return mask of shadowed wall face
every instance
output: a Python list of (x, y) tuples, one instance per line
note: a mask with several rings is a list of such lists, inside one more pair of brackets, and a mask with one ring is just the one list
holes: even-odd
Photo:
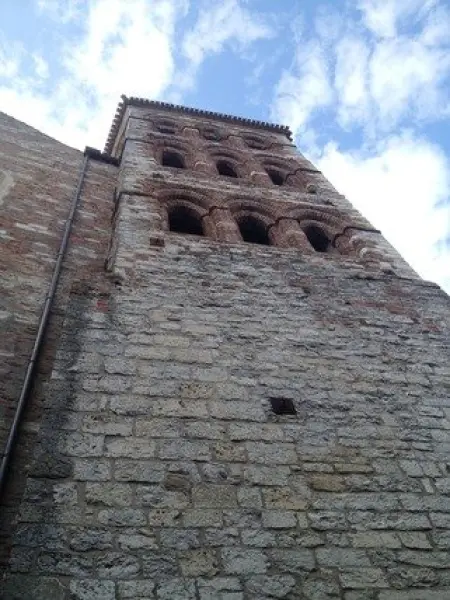
[[(122, 156), (110, 243), (104, 246), (107, 268), (89, 277), (75, 277), (66, 305), (37, 445), (21, 507), (6, 585), (6, 598), (104, 599), (259, 600), (268, 598), (366, 600), (436, 600), (450, 595), (449, 494), (450, 405), (448, 401), (449, 298), (434, 286), (421, 281), (369, 225), (309, 165), (304, 177), (313, 177), (318, 193), (252, 179), (252, 173), (263, 173), (261, 158), (245, 146), (237, 124), (214, 132), (222, 141), (210, 149), (212, 124), (180, 113), (167, 133), (151, 128), (159, 115), (141, 107), (126, 127), (127, 142)], [(181, 150), (185, 136), (194, 139), (183, 169), (161, 165), (163, 144)], [(271, 244), (244, 242), (239, 227), (240, 219), (258, 217)], [(274, 163), (294, 154), (282, 137), (257, 131)], [(202, 235), (170, 226), (174, 207), (202, 223)], [(314, 249), (304, 231), (319, 224), (334, 252)], [(235, 151), (237, 178), (220, 175), (215, 168), (219, 151), (230, 161)], [(207, 144), (200, 135), (203, 125), (208, 133)], [(386, 262), (398, 273), (383, 270)]]
[[(28, 126), (0, 113), (0, 449), (2, 456), (34, 344), (40, 317), (49, 287), (71, 201), (74, 195), (83, 158), (81, 152), (63, 145)], [(22, 430), (8, 487), (1, 500), (0, 519), (0, 563), (6, 562), (9, 551), (11, 528), (14, 524), (28, 468), (33, 456), (45, 398), (44, 384), (51, 375), (55, 353), (69, 290), (79, 278), (96, 280), (102, 271), (110, 236), (115, 170), (113, 166), (90, 161), (84, 184), (79, 211), (76, 216), (69, 244), (70, 253), (65, 262), (56, 301), (50, 322), (34, 388), (34, 393), (28, 403), (26, 423)]]

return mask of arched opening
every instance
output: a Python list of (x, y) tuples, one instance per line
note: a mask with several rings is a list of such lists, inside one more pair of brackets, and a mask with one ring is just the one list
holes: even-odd
[(246, 143), (248, 147), (255, 149), (262, 149), (264, 148), (266, 144), (266, 140), (255, 136), (251, 136), (247, 135), (249, 136), (244, 136), (245, 143)]
[(162, 165), (167, 167), (180, 168), (185, 168), (184, 160), (179, 153), (169, 150), (164, 150), (162, 158)]
[(237, 178), (237, 174), (233, 167), (227, 162), (223, 160), (219, 160), (216, 164), (217, 170), (220, 175), (230, 177)]
[(212, 128), (207, 128), (203, 129), (202, 133), (204, 138), (210, 140), (214, 141), (218, 141), (221, 139), (221, 135), (219, 130), (211, 127)]
[(169, 222), (169, 230), (172, 232), (203, 236), (204, 234), (203, 228), (201, 220), (193, 211), (186, 207), (182, 206), (178, 206), (172, 208), (169, 212), (168, 218)]
[(273, 184), (279, 186), (283, 185), (285, 180), (282, 174), (278, 171), (274, 169), (268, 169), (266, 170)]
[(241, 235), (245, 242), (266, 245), (270, 245), (270, 241), (267, 232), (267, 228), (261, 221), (254, 217), (250, 216), (246, 216), (239, 219), (238, 224)]
[(318, 252), (326, 252), (330, 250), (332, 246), (330, 240), (322, 230), (318, 227), (314, 225), (309, 225), (311, 226), (306, 227), (304, 231), (312, 247)]
[(164, 120), (166, 121), (161, 121), (157, 124), (157, 128), (161, 133), (168, 134), (174, 134), (176, 130), (175, 125), (172, 121)]

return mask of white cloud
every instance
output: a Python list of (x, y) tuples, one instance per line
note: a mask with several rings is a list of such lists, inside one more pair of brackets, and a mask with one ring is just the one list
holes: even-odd
[(191, 30), (186, 33), (182, 42), (182, 52), (189, 62), (188, 69), (184, 71), (180, 80), (182, 86), (187, 89), (193, 87), (195, 75), (199, 66), (206, 56), (222, 51), (227, 44), (236, 45), (240, 52), (256, 41), (269, 38), (274, 35), (273, 29), (254, 13), (245, 8), (239, 0), (223, 0), (218, 3), (214, 3), (212, 9), (204, 9), (200, 11), (199, 19)]
[(60, 67), (64, 69), (48, 94), (44, 93), (40, 85), (41, 80), (48, 75), (48, 65), (38, 53), (27, 56), (33, 63), (34, 76), (10, 78), (8, 83), (0, 87), (0, 104), (3, 110), (27, 122), (31, 121), (34, 126), (70, 145), (82, 147), (87, 144), (102, 147), (104, 143), (116, 106), (121, 94), (158, 98), (172, 82), (174, 70), (173, 54), (175, 43), (175, 27), (177, 19), (184, 14), (185, 0), (129, 0), (125, 3), (120, 0), (92, 0), (80, 19), (81, 3), (74, 0), (61, 3), (39, 0), (39, 10), (50, 11), (52, 18), (60, 19), (63, 12), (66, 18), (77, 18), (81, 36), (74, 39), (69, 38), (60, 49)]
[(31, 57), (34, 63), (34, 71), (37, 77), (41, 79), (47, 79), (49, 76), (49, 68), (48, 64), (41, 55), (34, 53)]
[(386, 237), (422, 276), (440, 282), (450, 293), (450, 250), (438, 249), (437, 240), (444, 238), (450, 224), (450, 210), (444, 206), (440, 209), (435, 208), (450, 195), (450, 166), (441, 150), (425, 140), (416, 138), (410, 132), (399, 136), (392, 136), (368, 151), (341, 152), (333, 142), (327, 145), (317, 163), (324, 173), (341, 192), (345, 193), (354, 206), (364, 214)]
[[(447, 87), (450, 82), (450, 11), (433, 0), (426, 2), (415, 0), (363, 0), (360, 5), (364, 20), (347, 19), (344, 27), (340, 18), (321, 11), (316, 18), (315, 30), (297, 41), (297, 58), (293, 67), (288, 71), (283, 72), (275, 89), (272, 115), (277, 119), (290, 122), (296, 133), (302, 132), (310, 127), (309, 123), (323, 107), (327, 106), (335, 113), (339, 124), (346, 128), (356, 125), (364, 125), (367, 134), (374, 139), (378, 133), (391, 132), (408, 118), (418, 122), (447, 117), (450, 113), (450, 104)], [(414, 29), (405, 30), (405, 20), (413, 15), (415, 20)], [(403, 35), (397, 32), (403, 28)]]
[(46, 13), (53, 18), (56, 22), (65, 24), (75, 20), (81, 16), (83, 0), (37, 0), (37, 7), (40, 12)]
[(121, 94), (157, 99), (162, 97), (181, 102), (183, 90), (193, 86), (198, 67), (207, 56), (221, 51), (227, 43), (236, 44), (239, 49), (245, 49), (253, 42), (271, 35), (271, 29), (252, 14), (237, 0), (229, 0), (203, 9), (193, 30), (186, 36), (183, 46), (186, 62), (184, 71), (176, 70), (175, 58), (180, 49), (177, 27), (189, 8), (189, 0), (94, 0), (88, 3), (78, 0), (36, 0), (36, 9), (54, 20), (60, 26), (76, 22), (76, 38), (72, 28), (64, 39), (52, 68), (60, 71), (56, 80), (55, 73), (50, 73), (53, 86), (50, 92), (43, 92), (42, 81), (49, 73), (49, 66), (37, 52), (24, 56), (32, 65), (33, 75), (25, 77), (20, 72), (19, 58), (5, 53), (0, 45), (0, 76), (2, 71), (10, 78), (8, 82), (0, 86), (0, 105), (4, 111), (25, 121), (68, 144), (83, 147), (86, 143), (99, 147), (103, 146), (116, 106)]
[(386, 40), (377, 45), (370, 60), (369, 73), (370, 89), (380, 128), (387, 130), (395, 126), (400, 120), (406, 116), (422, 119), (441, 115), (445, 102), (446, 95), (443, 84), (450, 76), (450, 56), (448, 48), (429, 48), (419, 39), (399, 37), (391, 40)]
[(391, 38), (396, 36), (401, 22), (408, 18), (419, 19), (436, 4), (435, 0), (360, 0), (358, 7), (362, 11), (363, 20), (367, 28), (377, 35), (381, 37)]
[(244, 7), (236, 0), (227, 0), (214, 6), (212, 10), (205, 10), (201, 11), (199, 19), (192, 30), (185, 35), (183, 42), (183, 52), (193, 65), (199, 65), (207, 54), (220, 52), (226, 42), (237, 42), (242, 48), (257, 40), (267, 38), (273, 35), (271, 28)]
[(19, 43), (10, 43), (0, 37), (0, 78), (11, 78), (16, 76), (19, 71), (21, 61), (24, 54), (24, 49)]
[(369, 50), (364, 40), (356, 36), (349, 35), (342, 38), (336, 45), (336, 59), (334, 85), (339, 99), (337, 112), (338, 119), (343, 127), (354, 124), (355, 120), (359, 122), (365, 121), (369, 109), (368, 86), (368, 76)]
[(272, 111), (274, 120), (289, 124), (294, 132), (299, 132), (303, 130), (314, 112), (332, 103), (333, 96), (327, 62), (324, 54), (319, 44), (312, 43), (300, 47), (297, 52), (293, 72), (284, 71), (275, 89), (275, 99)]

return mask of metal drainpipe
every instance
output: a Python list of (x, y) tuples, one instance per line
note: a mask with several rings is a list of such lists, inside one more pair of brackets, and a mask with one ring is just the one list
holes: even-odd
[(19, 397), (5, 447), (0, 466), (0, 495), (4, 486), (9, 465), (21, 420), (27, 401), (32, 382), (36, 364), (40, 351), (57, 287), (71, 231), (87, 169), (89, 158), (92, 153), (90, 148), (86, 148), (80, 169), (78, 181), (65, 224), (64, 231), (53, 272), (48, 292), (45, 299), (39, 322), (36, 336)]

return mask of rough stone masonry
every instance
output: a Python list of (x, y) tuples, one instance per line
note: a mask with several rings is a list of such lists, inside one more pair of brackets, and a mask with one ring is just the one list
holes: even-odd
[[(450, 298), (435, 285), (421, 280), (374, 228), (294, 148), (284, 127), (135, 99), (123, 99), (113, 124), (105, 155), (90, 159), (59, 288), (3, 497), (2, 513), (3, 567), (2, 599), (59, 600), (269, 600), (446, 600), (450, 595)], [(0, 168), (2, 270), (1, 348), (5, 378), (3, 403), (5, 432), (14, 409), (82, 156), (5, 115), (0, 120), (0, 135), (9, 140)], [(237, 176), (219, 174), (221, 161)], [(117, 157), (118, 167), (104, 158)]]

